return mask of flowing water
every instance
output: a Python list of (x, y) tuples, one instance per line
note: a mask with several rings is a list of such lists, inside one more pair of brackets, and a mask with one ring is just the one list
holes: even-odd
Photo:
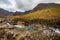
[[(25, 26), (24, 25), (14, 25), (15, 27), (17, 27), (17, 28), (22, 28), (23, 29), (23, 28), (27, 30), (35, 30), (36, 31), (33, 27)], [(57, 28), (52, 28), (52, 27), (50, 27), (50, 30), (53, 30), (55, 33), (60, 35), (60, 29)], [(45, 26), (47, 28), (47, 26)], [(49, 31), (49, 29), (47, 29)], [(40, 29), (39, 30), (40, 31)], [(38, 30), (37, 30), (38, 31)]]

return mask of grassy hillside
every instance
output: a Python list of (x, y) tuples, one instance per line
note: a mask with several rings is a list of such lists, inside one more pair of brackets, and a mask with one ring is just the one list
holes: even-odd
[(40, 11), (40, 10), (26, 15), (24, 15), (25, 18), (34, 19), (38, 18), (41, 19), (51, 19), (60, 18), (60, 9), (58, 8), (47, 8), (49, 9), (45, 9)]
[(31, 20), (36, 19), (60, 19), (60, 8), (58, 7), (52, 7), (45, 9), (36, 11), (22, 16), (11, 16), (11, 18), (16, 18), (27, 19)]

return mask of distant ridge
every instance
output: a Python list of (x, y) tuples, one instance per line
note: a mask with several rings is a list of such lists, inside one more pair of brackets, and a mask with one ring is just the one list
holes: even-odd
[(0, 16), (6, 16), (14, 14), (12, 13), (14, 12), (10, 12), (5, 10), (1, 8), (0, 9)]

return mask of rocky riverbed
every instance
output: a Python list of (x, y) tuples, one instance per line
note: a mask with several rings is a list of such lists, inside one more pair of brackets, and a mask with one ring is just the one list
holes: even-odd
[(38, 24), (35, 23), (27, 26), (23, 25), (16, 25), (18, 24), (14, 25), (7, 21), (0, 21), (0, 40), (60, 40), (60, 32), (59, 28), (54, 28), (53, 26), (42, 24), (36, 23)]

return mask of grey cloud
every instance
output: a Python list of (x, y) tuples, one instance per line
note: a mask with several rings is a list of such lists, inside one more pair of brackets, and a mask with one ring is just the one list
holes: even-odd
[(16, 0), (17, 7), (20, 9), (28, 11), (26, 10), (30, 10), (34, 8), (33, 7), (37, 5), (36, 2), (35, 2), (32, 0)]
[[(60, 5), (60, 0), (0, 0), (0, 8), (2, 8), (9, 11), (14, 11), (12, 12), (17, 11), (26, 11), (31, 10), (35, 7), (40, 3), (59, 3)], [(8, 7), (7, 8), (7, 6), (8, 6)]]
[(0, 3), (3, 4), (10, 4), (9, 0), (0, 0)]

